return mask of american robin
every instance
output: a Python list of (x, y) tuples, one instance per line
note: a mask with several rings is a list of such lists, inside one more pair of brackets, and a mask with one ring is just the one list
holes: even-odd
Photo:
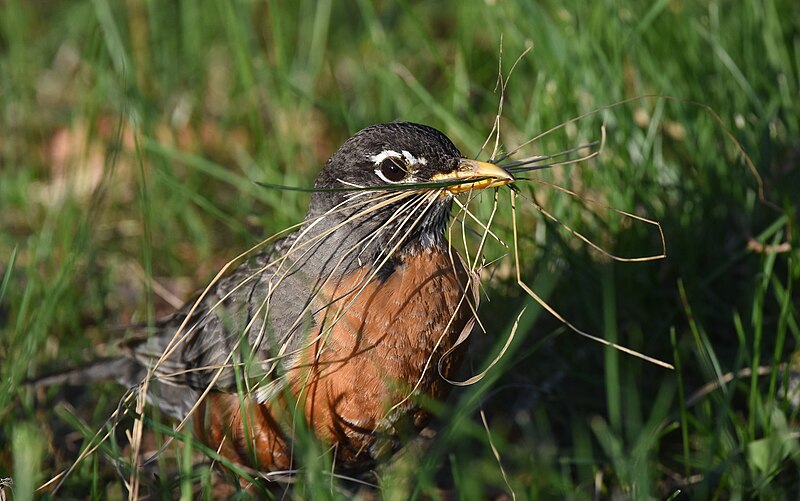
[(292, 455), (292, 436), (297, 416), (304, 416), (307, 429), (334, 449), (336, 465), (357, 469), (372, 464), (383, 453), (397, 448), (402, 430), (420, 430), (430, 418), (418, 397), (445, 398), (449, 385), (442, 377), (453, 377), (475, 318), (477, 281), (448, 243), (446, 233), (453, 197), (459, 193), (513, 183), (514, 177), (495, 164), (466, 159), (446, 136), (432, 127), (411, 123), (388, 123), (365, 128), (346, 141), (328, 161), (316, 181), (307, 216), (299, 228), (256, 255), (171, 316), (155, 324), (155, 332), (131, 347), (128, 356), (98, 363), (88, 371), (93, 379), (112, 376), (127, 387), (148, 380), (148, 400), (180, 420), (191, 414), (198, 439), (232, 460), (265, 473), (297, 467)]

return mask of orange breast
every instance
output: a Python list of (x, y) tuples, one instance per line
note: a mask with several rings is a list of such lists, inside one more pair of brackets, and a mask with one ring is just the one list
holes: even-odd
[[(325, 285), (320, 297), (326, 306), (316, 316), (317, 328), (309, 334), (308, 347), (287, 374), (291, 391), (300, 404), (308, 426), (320, 440), (335, 446), (337, 463), (351, 466), (371, 460), (381, 452), (383, 444), (393, 445), (400, 429), (409, 426), (418, 430), (428, 421), (428, 414), (418, 406), (419, 394), (439, 399), (445, 397), (450, 387), (438, 374), (439, 360), (454, 344), (462, 331), (472, 325), (474, 298), (467, 273), (456, 256), (453, 262), (447, 252), (423, 251), (403, 258), (391, 275), (383, 281), (371, 277), (366, 270)], [(293, 464), (288, 438), (291, 434), (292, 412), (284, 401), (259, 404), (235, 394), (216, 393), (208, 396), (195, 420), (197, 433), (202, 440), (236, 462), (265, 471), (290, 469)], [(443, 374), (450, 377), (459, 363), (462, 351), (460, 346), (441, 362)]]

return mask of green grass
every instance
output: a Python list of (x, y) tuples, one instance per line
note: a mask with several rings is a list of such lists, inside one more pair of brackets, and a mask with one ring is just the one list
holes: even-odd
[[(339, 143), (364, 125), (400, 119), (426, 123), (445, 131), (468, 156), (476, 154), (492, 127), (499, 96), (495, 89), (501, 36), (503, 72), (530, 45), (507, 86), (502, 134), (507, 149), (590, 110), (644, 94), (672, 95), (682, 100), (641, 99), (614, 107), (547, 136), (522, 152), (526, 155), (554, 152), (597, 138), (603, 121), (609, 138), (600, 159), (540, 175), (609, 206), (659, 221), (666, 235), (668, 258), (648, 263), (612, 263), (520, 200), (520, 249), (525, 281), (578, 328), (676, 365), (672, 372), (582, 338), (540, 309), (503, 273), (488, 284), (481, 314), (491, 334), (477, 335), (471, 370), (483, 369), (502, 346), (518, 312), (527, 307), (509, 351), (481, 382), (456, 390), (440, 412), (438, 440), (426, 454), (385, 473), (384, 494), (398, 499), (430, 495), (443, 468), (466, 500), (508, 490), (478, 412), (483, 409), (508, 482), (519, 499), (608, 497), (795, 498), (800, 494), (798, 411), (785, 396), (797, 377), (780, 368), (797, 364), (800, 263), (797, 229), (800, 182), (800, 10), (793, 1), (615, 2), (372, 2), (158, 2), (56, 1), (43, 8), (34, 2), (7, 0), (0, 9), (0, 478), (13, 477), (18, 500), (68, 465), (103, 422), (122, 392), (115, 385), (34, 393), (20, 385), (24, 379), (114, 352), (115, 325), (154, 318), (172, 311), (161, 288), (184, 300), (242, 250), (303, 218), (309, 194), (261, 188), (256, 182), (307, 186)], [(523, 187), (523, 195), (616, 254), (631, 256), (658, 253), (658, 232), (532, 182)], [(175, 495), (213, 497), (213, 474), (191, 456), (203, 447), (188, 441), (175, 446), (158, 460), (159, 483)], [(128, 458), (112, 441), (67, 477), (58, 496), (114, 498), (125, 496), (111, 457)], [(311, 444), (297, 496), (336, 497)], [(769, 204), (759, 199), (757, 185), (725, 128), (756, 163)], [(694, 399), (695, 390), (728, 374), (734, 378)], [(504, 208), (498, 222), (508, 229), (511, 214)], [(171, 431), (153, 422), (156, 439)], [(710, 106), (721, 122), (688, 99)], [(782, 253), (753, 251), (753, 242)]]

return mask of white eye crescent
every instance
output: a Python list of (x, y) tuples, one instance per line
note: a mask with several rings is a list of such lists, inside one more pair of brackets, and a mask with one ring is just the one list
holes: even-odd
[(416, 172), (415, 165), (427, 165), (427, 160), (423, 157), (418, 158), (405, 149), (400, 152), (392, 150), (383, 150), (379, 154), (368, 157), (375, 165), (375, 174), (384, 181), (388, 183), (397, 183), (410, 178)]

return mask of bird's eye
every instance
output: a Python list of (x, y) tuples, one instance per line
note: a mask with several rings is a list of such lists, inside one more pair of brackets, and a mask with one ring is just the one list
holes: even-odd
[(395, 183), (401, 181), (407, 177), (409, 173), (405, 164), (400, 158), (390, 157), (383, 160), (376, 171), (376, 173), (386, 181)]

